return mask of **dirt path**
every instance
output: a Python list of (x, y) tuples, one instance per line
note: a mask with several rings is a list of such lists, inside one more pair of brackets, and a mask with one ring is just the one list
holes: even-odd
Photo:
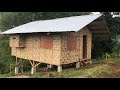
[(25, 75), (20, 75), (16, 76), (8, 77), (9, 78), (29, 78), (29, 76)]
[(99, 78), (120, 78), (120, 66), (114, 66), (110, 65), (111, 67), (112, 74), (111, 72), (111, 74), (107, 74), (99, 76)]

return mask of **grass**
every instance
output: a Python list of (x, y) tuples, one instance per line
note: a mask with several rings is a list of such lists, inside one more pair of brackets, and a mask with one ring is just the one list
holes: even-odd
[(95, 78), (99, 75), (109, 70), (110, 67), (106, 64), (104, 64), (102, 65), (96, 66), (92, 68), (88, 68), (82, 69), (74, 70), (67, 72), (63, 72), (66, 78), (67, 77), (75, 77), (88, 78)]
[(35, 75), (32, 75), (28, 78), (41, 78), (43, 77), (38, 74), (33, 74)]
[(14, 74), (0, 74), (0, 78), (5, 78), (15, 76)]

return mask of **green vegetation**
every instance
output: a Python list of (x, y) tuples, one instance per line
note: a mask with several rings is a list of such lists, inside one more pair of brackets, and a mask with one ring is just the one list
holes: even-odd
[(0, 74), (0, 78), (6, 78), (11, 77), (16, 75), (13, 74)]
[(108, 72), (110, 67), (106, 64), (102, 64), (104, 65), (99, 65), (95, 67), (83, 69), (77, 70), (72, 71), (74, 72), (66, 72), (65, 75), (67, 77), (81, 77), (85, 78), (83, 77), (90, 78), (95, 78), (99, 75), (105, 72)]
[(43, 76), (38, 75), (40, 74), (35, 74), (33, 75), (32, 75), (28, 78), (43, 78)]

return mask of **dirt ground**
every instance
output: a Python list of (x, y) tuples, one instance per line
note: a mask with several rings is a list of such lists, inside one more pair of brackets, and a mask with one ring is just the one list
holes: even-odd
[(110, 65), (111, 67), (112, 74), (105, 74), (98, 77), (99, 78), (120, 78), (120, 66), (116, 66)]
[(18, 76), (7, 77), (10, 78), (29, 78), (29, 76), (27, 75), (16, 75)]

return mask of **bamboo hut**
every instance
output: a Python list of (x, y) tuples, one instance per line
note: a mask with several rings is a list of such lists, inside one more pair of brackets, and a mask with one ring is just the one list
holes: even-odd
[(92, 64), (91, 55), (92, 36), (105, 36), (110, 34), (105, 21), (103, 15), (99, 14), (100, 15), (89, 15), (77, 16), (61, 18), (49, 20), (43, 20), (31, 22), (14, 28), (6, 31), (1, 33), (3, 34), (7, 34), (11, 37), (8, 38), (10, 39), (11, 55), (12, 55), (16, 57), (16, 62), (15, 73), (18, 73), (18, 65), (20, 61), (20, 59), (25, 59), (30, 61), (32, 67), (31, 70), (31, 74), (33, 74), (36, 70), (36, 66), (37, 66), (42, 63), (46, 63), (48, 68), (51, 68), (53, 64), (54, 65), (58, 66), (58, 72), (62, 72), (62, 66), (65, 64), (76, 63), (76, 68), (78, 68), (83, 64), (88, 63)]

